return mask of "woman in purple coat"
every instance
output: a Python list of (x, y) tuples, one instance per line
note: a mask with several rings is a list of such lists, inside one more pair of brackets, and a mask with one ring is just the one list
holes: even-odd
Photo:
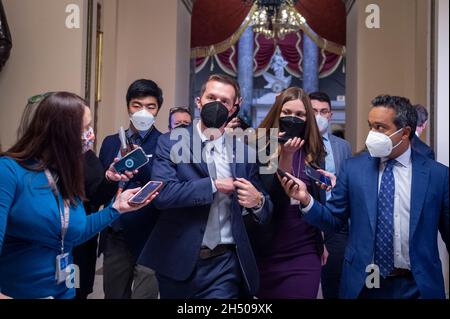
[[(260, 288), (257, 296), (260, 298), (313, 299), (317, 297), (321, 274), (322, 260), (324, 248), (321, 232), (316, 228), (303, 221), (299, 213), (298, 204), (292, 201), (285, 193), (280, 183), (278, 174), (264, 175), (262, 173), (261, 177), (274, 203), (272, 223), (264, 229), (252, 224), (249, 229), (250, 237), (254, 247), (260, 273)], [(317, 168), (324, 164), (325, 152), (324, 145), (316, 123), (314, 113), (308, 96), (302, 89), (293, 87), (285, 90), (277, 98), (272, 108), (259, 127), (267, 130), (267, 137), (271, 128), (279, 128), (280, 134), (278, 139), (279, 144), (275, 154), (265, 154), (278, 158), (278, 167), (304, 181), (317, 200), (325, 200), (325, 194), (320, 189), (304, 172), (305, 164)]]

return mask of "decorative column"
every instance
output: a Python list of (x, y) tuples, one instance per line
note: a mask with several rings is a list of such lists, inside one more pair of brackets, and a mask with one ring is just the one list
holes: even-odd
[(253, 65), (254, 43), (254, 35), (253, 30), (250, 25), (243, 33), (239, 40), (238, 53), (238, 81), (240, 86), (241, 92), (241, 96), (243, 97), (243, 101), (241, 105), (241, 115), (243, 115), (248, 124), (252, 123), (251, 109), (253, 96)]
[[(308, 93), (314, 92), (319, 90), (319, 75), (318, 71), (319, 49), (312, 39), (305, 33), (303, 33), (303, 86), (304, 90)], [(311, 33), (313, 31), (310, 29)]]

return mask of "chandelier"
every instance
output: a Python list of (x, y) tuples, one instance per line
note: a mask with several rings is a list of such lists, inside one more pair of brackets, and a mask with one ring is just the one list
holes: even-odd
[(293, 7), (298, 0), (255, 0), (257, 7), (251, 18), (252, 25), (254, 33), (260, 33), (269, 39), (284, 39), (286, 34), (296, 32), (299, 30), (301, 25), (306, 23), (305, 18)]

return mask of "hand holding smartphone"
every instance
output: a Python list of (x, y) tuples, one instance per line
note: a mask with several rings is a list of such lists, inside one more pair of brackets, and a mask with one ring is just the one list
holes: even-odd
[(149, 162), (149, 160), (147, 156), (141, 147), (137, 148), (126, 155), (121, 159), (117, 162), (113, 164), (113, 168), (119, 173), (122, 173), (126, 171), (133, 171), (138, 169), (143, 166)]
[(145, 186), (140, 189), (137, 193), (128, 200), (128, 203), (133, 206), (136, 206), (144, 204), (147, 200), (163, 186), (163, 182), (159, 181), (149, 181)]
[(282, 178), (281, 179), (285, 178), (283, 177), (288, 178), (286, 179), (291, 180), (296, 184), (298, 185), (299, 184), (288, 175), (287, 174), (285, 171), (279, 168), (277, 170), (278, 175)]
[(307, 176), (311, 178), (314, 182), (318, 183), (322, 188), (323, 184), (327, 191), (332, 185), (330, 178), (322, 174), (310, 166), (309, 165), (305, 165), (305, 172)]

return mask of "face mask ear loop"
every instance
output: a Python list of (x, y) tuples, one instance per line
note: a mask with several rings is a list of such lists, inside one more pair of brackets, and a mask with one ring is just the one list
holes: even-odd
[[(389, 135), (389, 139), (390, 138), (395, 135), (402, 130), (404, 129), (402, 128), (400, 128), (400, 129), (393, 133), (394, 134)], [(403, 141), (404, 140), (400, 140), (400, 142), (398, 142), (394, 147), (393, 145), (392, 150), (399, 146)]]

